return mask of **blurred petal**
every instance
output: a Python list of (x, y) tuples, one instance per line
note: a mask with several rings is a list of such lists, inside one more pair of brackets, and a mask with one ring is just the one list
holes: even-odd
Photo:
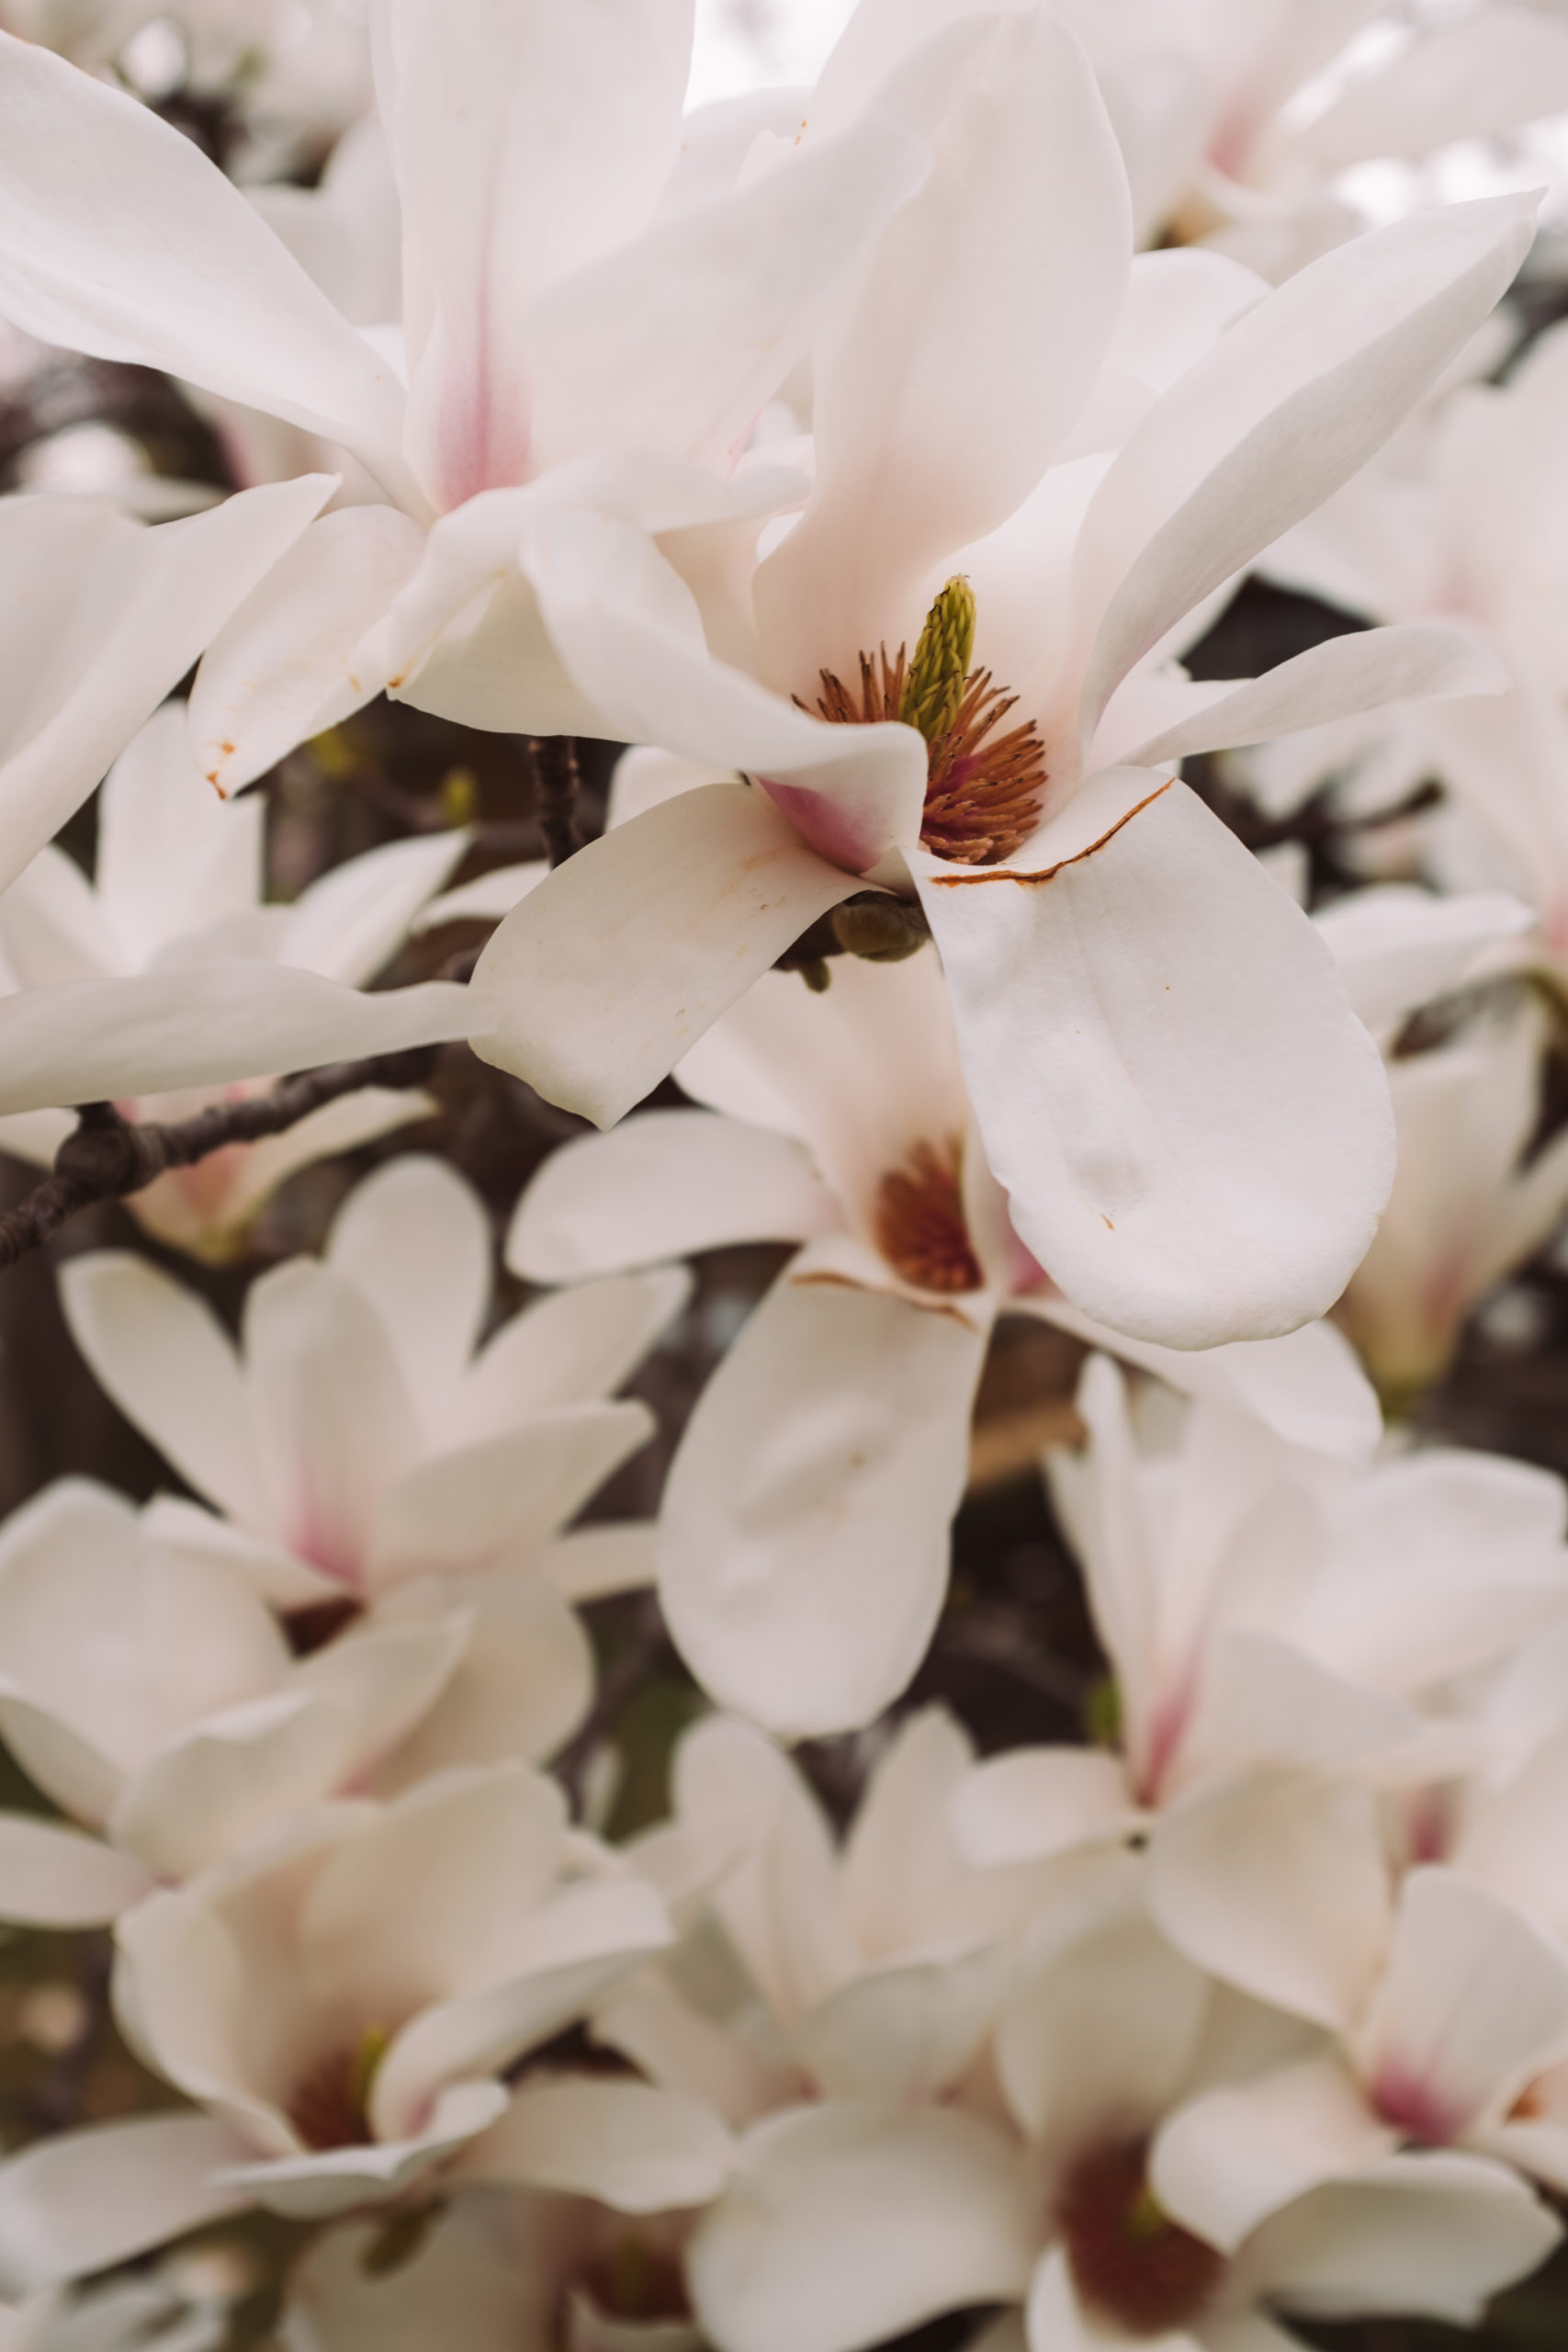
[(460, 2169), (469, 2177), (513, 2181), (558, 2193), (591, 2197), (620, 2212), (648, 2213), (709, 2203), (735, 2169), (738, 2153), (730, 2133), (710, 2109), (697, 2100), (632, 2080), (567, 2076), (525, 2081), (501, 2120), (466, 2153)]
[(136, 1861), (91, 1838), (20, 1814), (0, 1813), (0, 1914), (8, 1921), (26, 1926), (73, 1929), (109, 1924), (123, 1910), (150, 1890), (151, 1881)]
[(98, 2124), (43, 2141), (0, 2165), (0, 2282), (7, 2298), (17, 2298), (119, 2263), (213, 2219), (242, 2209), (251, 2200), (219, 2179), (219, 2168), (244, 2154), (243, 2144), (224, 2126), (202, 2115), (178, 2114)]

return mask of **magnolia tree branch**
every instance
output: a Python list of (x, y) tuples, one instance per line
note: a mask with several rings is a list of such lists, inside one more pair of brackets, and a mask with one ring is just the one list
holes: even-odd
[(420, 1084), (432, 1073), (438, 1048), (423, 1046), (330, 1066), (286, 1079), (265, 1094), (216, 1104), (183, 1121), (163, 1125), (128, 1122), (111, 1102), (96, 1102), (80, 1107), (76, 1130), (60, 1146), (51, 1173), (12, 1209), (0, 1214), (0, 1272), (45, 1244), (71, 1217), (96, 1204), (135, 1193), (172, 1169), (187, 1167), (231, 1145), (252, 1143), (290, 1129), (324, 1104), (370, 1086), (407, 1088)]
[(571, 735), (527, 738), (534, 783), (536, 817), (551, 868), (561, 865), (582, 845), (576, 818), (581, 775), (576, 741)]

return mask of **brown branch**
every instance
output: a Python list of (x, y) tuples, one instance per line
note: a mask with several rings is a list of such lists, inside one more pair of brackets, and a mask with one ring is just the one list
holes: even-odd
[(577, 824), (577, 805), (581, 775), (575, 738), (564, 736), (526, 737), (532, 767), (535, 796), (535, 813), (551, 868), (561, 865), (582, 845)]
[(430, 1076), (437, 1049), (419, 1047), (322, 1068), (284, 1080), (266, 1094), (214, 1105), (179, 1123), (138, 1125), (125, 1120), (111, 1102), (90, 1103), (78, 1109), (78, 1126), (58, 1148), (52, 1172), (12, 1209), (0, 1214), (0, 1271), (9, 1268), (50, 1239), (66, 1221), (91, 1205), (137, 1193), (171, 1169), (187, 1167), (231, 1145), (250, 1143), (287, 1131), (325, 1104), (369, 1086), (411, 1087)]

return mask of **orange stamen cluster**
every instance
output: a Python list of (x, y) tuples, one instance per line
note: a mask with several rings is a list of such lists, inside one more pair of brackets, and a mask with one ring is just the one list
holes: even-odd
[(984, 1276), (971, 1244), (961, 1195), (958, 1148), (952, 1145), (942, 1150), (923, 1140), (911, 1150), (904, 1166), (884, 1174), (878, 1191), (874, 1225), (877, 1246), (893, 1269), (911, 1285), (942, 1295), (956, 1295), (982, 1288)]
[[(1043, 746), (1034, 721), (997, 736), (995, 731), (1019, 699), (994, 686), (989, 670), (970, 671), (953, 723), (930, 742), (924, 813), (920, 839), (928, 851), (953, 863), (978, 865), (999, 864), (1016, 853), (1038, 823), (1047, 779)], [(842, 724), (872, 724), (900, 719), (908, 670), (907, 649), (901, 646), (895, 660), (881, 647), (876, 657), (859, 655), (859, 696), (832, 673), (821, 670), (817, 712), (827, 720)]]

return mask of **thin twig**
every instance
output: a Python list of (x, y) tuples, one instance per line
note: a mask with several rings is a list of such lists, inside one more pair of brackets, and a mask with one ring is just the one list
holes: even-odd
[(577, 804), (581, 777), (576, 739), (565, 736), (527, 738), (535, 786), (535, 812), (551, 868), (561, 865), (582, 845), (577, 824)]
[(620, 1716), (670, 1648), (669, 1638), (656, 1600), (649, 1594), (637, 1612), (626, 1646), (603, 1671), (592, 1712), (554, 1760), (552, 1772), (567, 1792), (580, 1817), (582, 1812), (588, 1770), (595, 1754), (612, 1734)]
[(135, 1193), (172, 1169), (190, 1166), (229, 1145), (251, 1143), (288, 1130), (324, 1104), (370, 1086), (412, 1087), (423, 1081), (434, 1067), (435, 1047), (416, 1048), (330, 1066), (286, 1079), (266, 1094), (213, 1106), (180, 1122), (164, 1125), (129, 1123), (111, 1102), (81, 1106), (77, 1129), (60, 1146), (51, 1173), (12, 1209), (0, 1214), (0, 1270), (7, 1269), (49, 1240), (67, 1220), (93, 1204)]

